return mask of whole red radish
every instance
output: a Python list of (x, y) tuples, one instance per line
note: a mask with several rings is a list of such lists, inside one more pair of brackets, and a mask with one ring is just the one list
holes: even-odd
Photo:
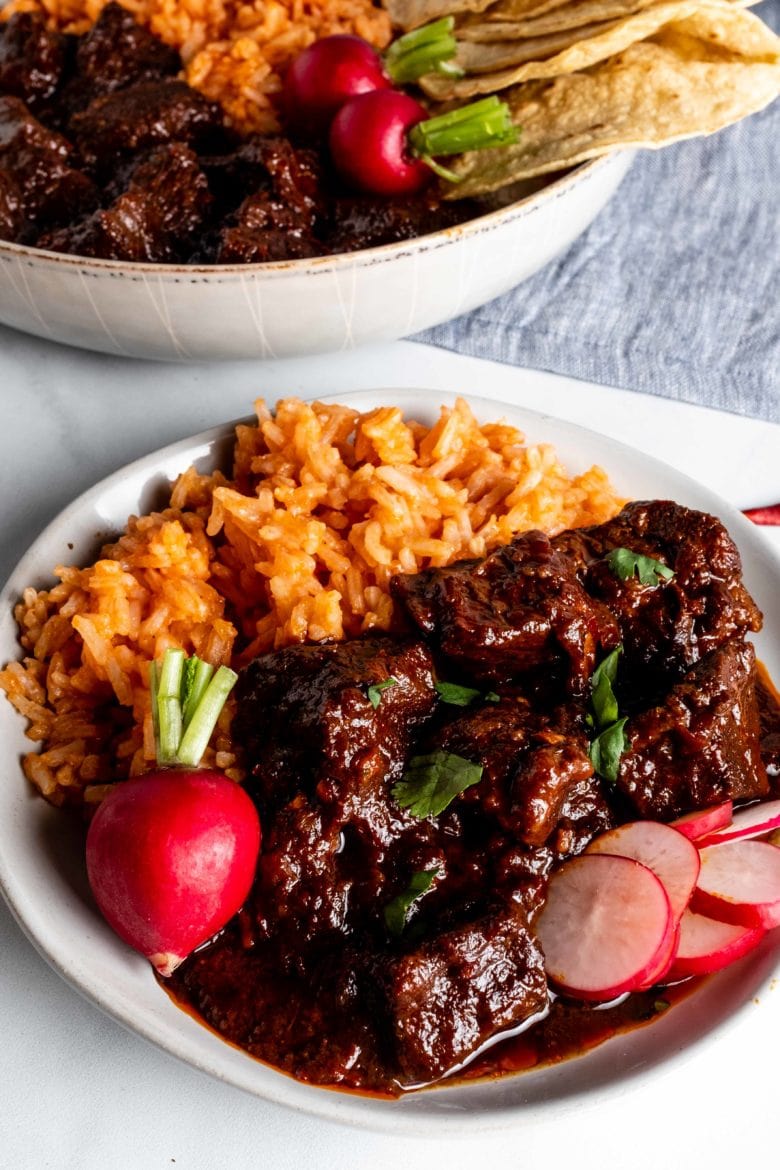
[(390, 89), (378, 89), (347, 101), (337, 113), (331, 125), (329, 143), (332, 160), (336, 169), (344, 180), (356, 189), (387, 196), (411, 194), (420, 190), (430, 181), (432, 173), (427, 165), (412, 154), (408, 146), (407, 135), (410, 129), (427, 118), (427, 112), (421, 104), (406, 94)]
[(260, 824), (253, 802), (236, 782), (217, 772), (197, 768), (223, 706), (237, 676), (224, 666), (217, 669), (195, 657), (187, 659), (182, 650), (167, 650), (159, 670), (155, 662), (150, 667), (151, 702), (158, 762), (168, 766), (116, 785), (96, 811), (87, 835), (86, 854), (88, 877), (99, 908), (118, 935), (146, 957), (160, 974), (168, 977), (189, 953), (223, 927), (242, 905), (252, 886), (260, 844)]
[(330, 35), (316, 41), (295, 58), (285, 74), (282, 101), (285, 114), (296, 129), (314, 134), (324, 132), (339, 109), (349, 98), (375, 90), (388, 88), (391, 84), (379, 55), (366, 41), (356, 35)]
[(260, 825), (254, 805), (240, 785), (220, 774), (203, 770), (170, 769), (141, 776), (117, 785), (98, 808), (89, 828), (86, 852), (89, 881), (100, 910), (119, 936), (146, 957), (160, 974), (169, 976), (185, 957), (227, 923), (245, 901), (253, 882), (260, 843)]

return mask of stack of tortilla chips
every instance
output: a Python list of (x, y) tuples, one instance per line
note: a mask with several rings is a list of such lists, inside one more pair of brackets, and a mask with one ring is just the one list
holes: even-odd
[(420, 79), (424, 92), (435, 102), (456, 105), (480, 95), (497, 94), (509, 104), (513, 121), (521, 130), (518, 144), (464, 154), (451, 165), (461, 181), (446, 192), (451, 199), (484, 194), (519, 180), (560, 170), (618, 148), (656, 147), (685, 138), (716, 131), (764, 107), (780, 93), (780, 40), (760, 19), (732, 0), (407, 0), (383, 0), (394, 24), (406, 31), (443, 15), (455, 14), (458, 51), (455, 60), (463, 72), (461, 78), (435, 73)]

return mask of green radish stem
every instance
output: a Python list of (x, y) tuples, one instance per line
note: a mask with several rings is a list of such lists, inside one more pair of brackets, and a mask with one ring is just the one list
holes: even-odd
[(457, 78), (463, 76), (463, 70), (451, 61), (457, 51), (457, 44), (454, 34), (454, 17), (449, 16), (425, 25), (400, 37), (392, 43), (384, 54), (383, 61), (387, 73), (394, 85), (404, 85), (415, 81), (425, 74), (431, 72), (438, 72)]
[(463, 152), (501, 146), (518, 142), (519, 130), (512, 123), (508, 106), (494, 95), (421, 122), (412, 127), (407, 138), (412, 152), (442, 177), (452, 182), (460, 181), (458, 176), (434, 161), (434, 156), (459, 154)]
[(154, 732), (158, 765), (196, 767), (199, 763), (224, 705), (237, 679), (237, 674), (223, 665), (217, 669), (195, 656), (188, 659), (180, 649), (168, 649), (161, 664), (151, 663), (150, 683)]

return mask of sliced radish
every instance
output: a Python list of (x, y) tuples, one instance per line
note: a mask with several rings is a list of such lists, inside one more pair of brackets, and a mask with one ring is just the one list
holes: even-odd
[(714, 846), (701, 851), (701, 871), (691, 903), (692, 911), (723, 921), (750, 927), (772, 928), (780, 924), (780, 849), (765, 842), (742, 840)]
[(699, 854), (692, 842), (671, 826), (655, 821), (639, 821), (629, 823), (605, 833), (594, 839), (588, 847), (587, 853), (609, 854), (634, 859), (651, 870), (662, 883), (667, 893), (676, 923), (687, 906), (697, 882), (700, 868)]
[(720, 804), (686, 814), (671, 822), (671, 826), (690, 839), (697, 842), (702, 838), (725, 828), (731, 824), (733, 811), (733, 805), (731, 799)]
[(780, 826), (780, 799), (754, 804), (738, 810), (734, 814), (730, 825), (700, 839), (697, 844), (702, 848), (737, 840), (745, 840), (763, 835)]
[(546, 904), (537, 923), (537, 935), (545, 954), (548, 977), (559, 989), (585, 1000), (604, 1001), (642, 986), (654, 973), (668, 950), (674, 931), (674, 921), (668, 897), (661, 882), (648, 868), (629, 858), (589, 853), (572, 859), (552, 877)]
[(766, 933), (762, 927), (749, 927), (715, 920), (688, 910), (682, 916), (680, 927), (680, 937), (676, 956), (668, 972), (669, 979), (676, 980), (718, 971), (740, 958), (758, 945)]
[(678, 924), (671, 934), (667, 947), (663, 953), (659, 955), (655, 968), (651, 973), (636, 990), (641, 991), (646, 990), (665, 980), (668, 975), (674, 961), (679, 944), (680, 928)]

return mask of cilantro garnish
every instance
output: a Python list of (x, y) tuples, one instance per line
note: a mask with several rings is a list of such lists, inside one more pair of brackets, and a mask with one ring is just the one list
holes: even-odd
[(400, 806), (419, 818), (438, 815), (459, 795), (469, 787), (479, 782), (483, 772), (483, 767), (459, 756), (442, 750), (437, 750), (430, 754), (412, 758), (402, 779), (392, 788), (392, 794)]
[(659, 1014), (669, 1009), (671, 1005), (669, 1001), (665, 999), (658, 999), (654, 1001), (653, 1007), (656, 1014)]
[(483, 695), (478, 689), (464, 686), (444, 681), (435, 682), (435, 688), (442, 701), (451, 705), (465, 707), (481, 696), (486, 702), (500, 702), (499, 696), (493, 691), (488, 692)]
[(398, 680), (392, 676), (378, 683), (369, 685), (367, 689), (367, 697), (373, 708), (377, 709), (381, 701), (383, 692), (389, 688), (395, 686)]
[(591, 702), (595, 726), (601, 729), (616, 721), (619, 713), (617, 699), (613, 689), (616, 681), (618, 660), (623, 648), (621, 643), (598, 665), (591, 678)]
[(384, 917), (386, 925), (390, 933), (397, 937), (403, 933), (411, 906), (423, 896), (431, 887), (439, 872), (437, 868), (433, 870), (415, 872), (412, 876), (406, 890), (391, 900), (384, 909)]
[(618, 775), (621, 757), (628, 745), (624, 729), (628, 717), (623, 717), (605, 728), (591, 743), (589, 749), (589, 757), (596, 773), (604, 779), (612, 783), (616, 782)]
[(640, 583), (647, 586), (658, 586), (662, 581), (667, 581), (674, 577), (674, 571), (656, 559), (636, 553), (629, 549), (621, 547), (611, 551), (606, 558), (607, 563), (614, 574), (622, 580), (627, 580), (635, 576), (639, 579)]

